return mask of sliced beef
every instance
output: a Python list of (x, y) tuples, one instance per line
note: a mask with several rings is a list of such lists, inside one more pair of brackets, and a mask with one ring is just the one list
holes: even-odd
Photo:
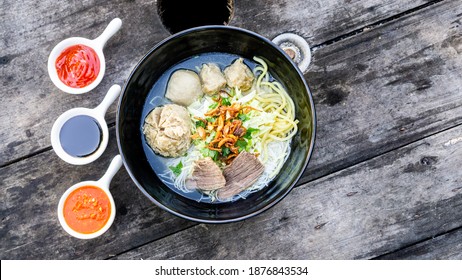
[(219, 189), (224, 187), (226, 183), (225, 179), (222, 172), (215, 162), (211, 158), (207, 157), (207, 158), (196, 161), (194, 166), (191, 178), (187, 179), (186, 183), (186, 187), (190, 189), (198, 189), (208, 191)]
[(233, 162), (224, 169), (223, 174), (226, 180), (226, 184), (224, 188), (219, 189), (217, 195), (220, 200), (226, 200), (241, 192), (249, 187), (256, 182), (258, 178), (262, 175), (264, 171), (264, 167), (262, 163), (252, 154), (244, 151), (239, 154), (233, 161)]

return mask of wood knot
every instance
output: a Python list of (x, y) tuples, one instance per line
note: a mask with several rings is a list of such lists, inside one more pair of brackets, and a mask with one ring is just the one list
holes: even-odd
[(438, 161), (436, 156), (430, 156), (426, 157), (422, 157), (420, 161), (420, 162), (422, 165), (426, 165), (430, 166), (434, 164)]
[(327, 223), (326, 221), (325, 223), (323, 223), (319, 224), (314, 227), (317, 231), (318, 230), (325, 226)]
[(351, 192), (347, 193), (348, 198), (349, 197), (353, 196), (358, 193), (356, 190), (355, 192)]

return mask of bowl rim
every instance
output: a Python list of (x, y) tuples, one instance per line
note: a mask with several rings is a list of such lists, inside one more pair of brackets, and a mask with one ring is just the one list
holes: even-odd
[[(242, 221), (260, 214), (271, 208), (288, 195), (298, 182), (306, 169), (313, 152), (315, 143), (317, 121), (316, 112), (311, 91), (301, 71), (298, 67), (287, 54), (270, 40), (254, 32), (243, 28), (225, 25), (204, 25), (187, 29), (171, 35), (157, 43), (141, 58), (133, 68), (125, 82), (120, 95), (117, 107), (116, 122), (116, 133), (117, 145), (125, 168), (132, 180), (138, 188), (149, 200), (162, 209), (178, 217), (195, 222), (211, 224), (223, 224)], [(228, 219), (205, 219), (179, 213), (172, 209), (164, 205), (152, 197), (137, 180), (126, 162), (125, 155), (122, 151), (120, 140), (119, 124), (120, 110), (123, 98), (128, 85), (139, 66), (154, 52), (163, 45), (176, 38), (192, 33), (198, 32), (204, 30), (230, 30), (244, 33), (263, 41), (268, 44), (281, 53), (292, 66), (301, 78), (303, 84), (307, 90), (312, 116), (312, 135), (308, 152), (304, 160), (301, 170), (294, 181), (279, 196), (269, 203), (257, 210), (245, 215)]]

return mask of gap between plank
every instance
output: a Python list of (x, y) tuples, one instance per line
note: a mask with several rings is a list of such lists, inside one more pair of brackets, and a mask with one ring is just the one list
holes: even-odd
[[(427, 3), (405, 11), (384, 19), (358, 29), (352, 31), (346, 34), (341, 35), (334, 38), (313, 46), (311, 49), (313, 51), (346, 39), (364, 32), (364, 31), (372, 29), (389, 22), (398, 19), (402, 17), (416, 12), (422, 9), (426, 8), (430, 6), (445, 1), (443, 0), (435, 0)], [(27, 155), (23, 156), (0, 165), (0, 169), (16, 163), (18, 162), (50, 150), (53, 148), (50, 146), (45, 148), (38, 150)], [(115, 126), (115, 122), (113, 122), (108, 124), (108, 128), (111, 128)]]
[(461, 226), (454, 228), (443, 233), (438, 234), (418, 241), (407, 245), (398, 249), (392, 251), (375, 257), (373, 258), (370, 259), (372, 260), (380, 260), (381, 258), (398, 252), (419, 244), (433, 239), (442, 236), (455, 232), (459, 230), (462, 230), (462, 226)]
[(41, 154), (48, 151), (52, 150), (52, 147), (50, 146), (43, 148), (29, 154), (18, 158), (10, 161), (4, 164), (0, 165), (0, 170), (3, 168), (21, 161)]
[(319, 49), (332, 44), (349, 38), (382, 25), (400, 18), (407, 15), (411, 14), (428, 7), (433, 5), (445, 1), (443, 0), (434, 0), (416, 7), (386, 18), (352, 31), (348, 33), (344, 34), (328, 40), (322, 43), (315, 45), (310, 49), (313, 51)]
[[(312, 47), (313, 51), (349, 38), (374, 28), (376, 28), (384, 24), (416, 12), (433, 5), (445, 1), (443, 0), (435, 0), (392, 16), (355, 30), (343, 35), (341, 35)], [(346, 169), (360, 164), (409, 145), (435, 135), (457, 127), (462, 125), (462, 123), (460, 123), (442, 130), (438, 131), (392, 149), (382, 153), (356, 162), (325, 175), (314, 178), (300, 185), (295, 186), (298, 187), (313, 181), (318, 180)], [(111, 256), (105, 259), (110, 259), (144, 246), (151, 243), (199, 225), (200, 224), (193, 224), (177, 231), (173, 232), (168, 235), (161, 237), (155, 239)], [(391, 254), (415, 245), (452, 232), (462, 229), (462, 226), (450, 230), (418, 241), (395, 250), (373, 258), (371, 259), (376, 259), (386, 255)], [(30, 154), (10, 161), (0, 166), (0, 169), (48, 151), (52, 150), (51, 146), (38, 150)], [(116, 122), (108, 123), (108, 128), (115, 127)]]
[[(26, 155), (10, 161), (4, 164), (0, 165), (0, 169), (16, 163), (29, 158), (36, 156), (48, 151), (52, 150), (52, 146), (48, 146), (48, 147), (43, 148), (31, 153), (31, 154)], [(111, 122), (113, 123), (108, 123), (108, 129), (109, 129), (115, 126), (115, 122)]]
[(136, 249), (140, 248), (151, 243), (162, 239), (180, 232), (194, 227), (201, 224), (196, 223), (191, 225), (173, 232), (168, 235), (161, 237), (155, 239), (144, 243), (127, 250), (125, 250), (121, 252), (110, 256), (106, 258), (103, 258), (106, 260), (113, 259), (118, 256), (133, 250)]
[(432, 133), (425, 136), (399, 146), (395, 147), (380, 154), (375, 155), (352, 163), (349, 165), (344, 167), (340, 167), (340, 168), (329, 173), (309, 180), (301, 184), (298, 184), (294, 187), (298, 187), (323, 178), (334, 174), (349, 168), (351, 168), (363, 163), (374, 159), (379, 157), (410, 145), (441, 133), (443, 133), (450, 130), (458, 127), (462, 127), (462, 122), (457, 124), (449, 127)]
[[(381, 156), (392, 152), (428, 138), (444, 132), (458, 127), (462, 127), (462, 123), (455, 125), (437, 132), (433, 133), (421, 138), (403, 145), (394, 148), (388, 151), (383, 153), (354, 163), (348, 166), (325, 175), (315, 178), (304, 183), (299, 185), (298, 184), (293, 188), (296, 188), (309, 183), (315, 181), (342, 171), (346, 169), (354, 167), (365, 162)], [(144, 243), (140, 245), (107, 258), (108, 259), (114, 258), (125, 253), (139, 248), (149, 244), (168, 237), (172, 235), (189, 229), (200, 225), (200, 222), (195, 224), (181, 229), (163, 237), (157, 238), (153, 240)], [(377, 256), (371, 259), (375, 259), (385, 255), (393, 253), (409, 247), (429, 240), (435, 237), (441, 236), (452, 232), (457, 230), (462, 229), (462, 225), (453, 229), (438, 234), (431, 237), (425, 238), (409, 245), (402, 247), (390, 252)]]

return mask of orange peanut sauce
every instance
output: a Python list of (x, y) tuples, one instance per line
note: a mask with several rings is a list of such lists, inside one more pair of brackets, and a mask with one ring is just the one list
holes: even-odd
[(88, 234), (96, 232), (102, 228), (108, 221), (111, 214), (111, 204), (108, 196), (104, 191), (97, 187), (93, 186), (82, 186), (70, 193), (64, 203), (63, 215), (68, 226), (79, 233)]

